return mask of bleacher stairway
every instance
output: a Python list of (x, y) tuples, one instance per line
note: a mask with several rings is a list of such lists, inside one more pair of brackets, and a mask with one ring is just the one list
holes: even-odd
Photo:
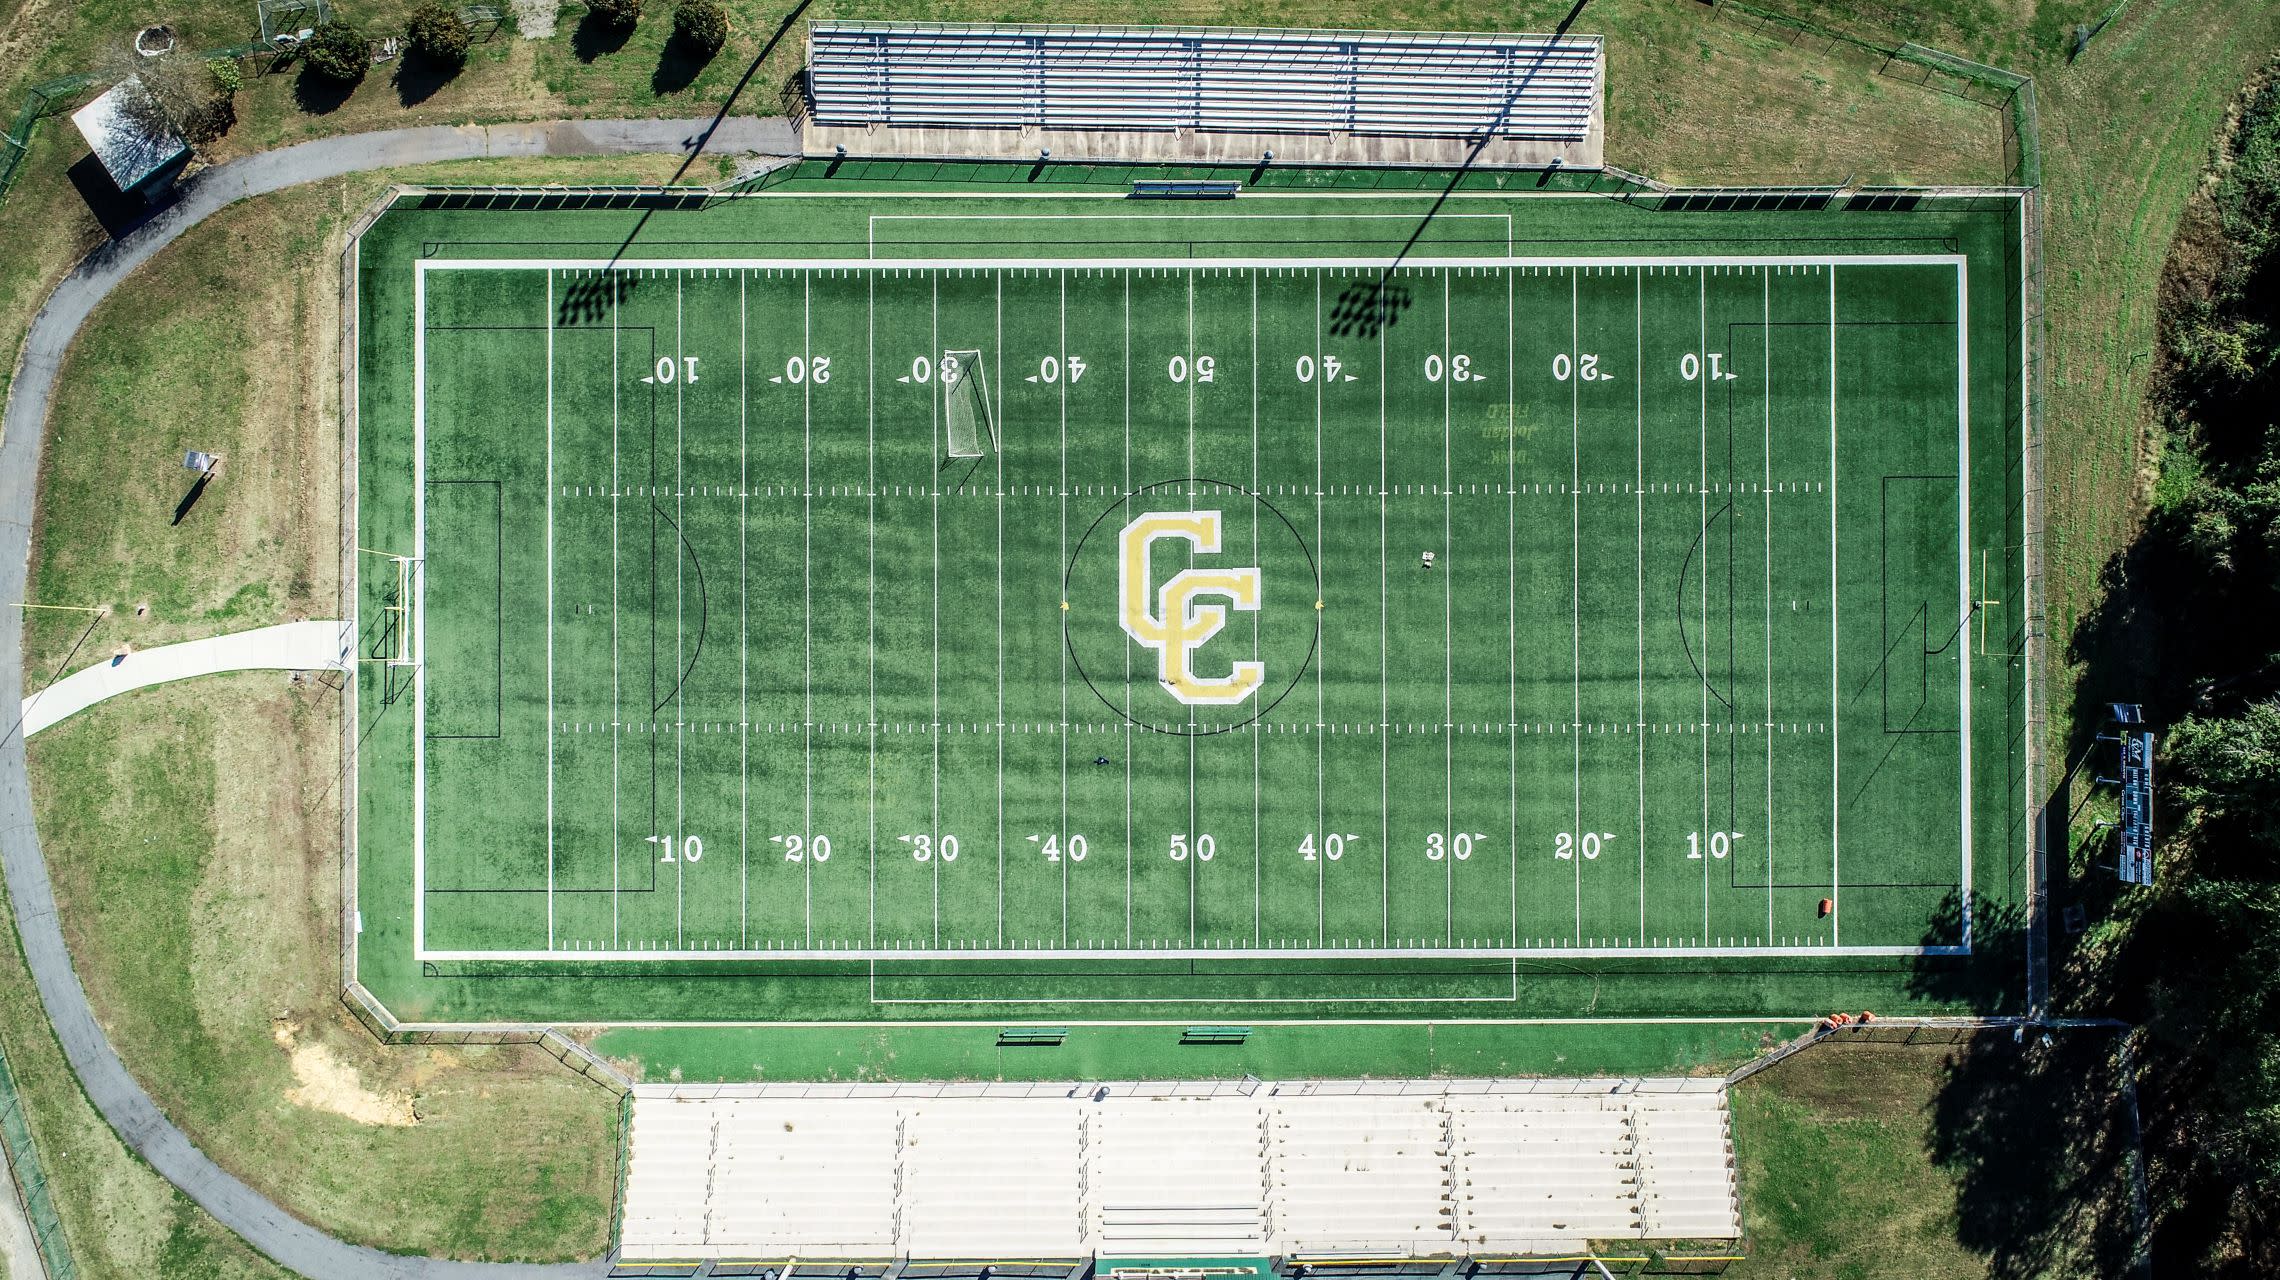
[(1304, 1254), (1449, 1255), (1566, 1252), (1595, 1239), (1728, 1239), (1740, 1234), (1726, 1098), (1719, 1080), (1599, 1079), (1101, 1084), (641, 1086), (634, 1101), (621, 1242), (627, 1259), (789, 1257), (1235, 1257)]

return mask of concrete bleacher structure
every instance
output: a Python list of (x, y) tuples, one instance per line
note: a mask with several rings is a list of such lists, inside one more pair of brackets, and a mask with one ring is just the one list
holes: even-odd
[(1598, 167), (1603, 151), (1604, 50), (1598, 36), (1232, 28), (856, 22), (811, 23), (803, 147), (811, 154), (919, 156), (1136, 163), (1252, 163), (1272, 152), (1280, 163)]
[(1356, 1254), (1421, 1257), (1569, 1252), (1601, 1239), (1732, 1239), (1740, 1234), (1725, 1095), (1718, 1079), (1597, 1079), (1148, 1083), (641, 1086), (635, 1091), (621, 1238), (625, 1258), (1249, 1257)]

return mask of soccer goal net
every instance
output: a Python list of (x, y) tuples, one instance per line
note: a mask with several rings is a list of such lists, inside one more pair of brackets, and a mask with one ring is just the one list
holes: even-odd
[(953, 458), (977, 458), (998, 448), (998, 434), (992, 413), (981, 352), (977, 350), (947, 350), (943, 354), (940, 366), (940, 378), (944, 399), (944, 416), (949, 456)]

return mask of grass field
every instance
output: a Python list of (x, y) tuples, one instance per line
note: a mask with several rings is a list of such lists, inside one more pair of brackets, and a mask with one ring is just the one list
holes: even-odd
[[(956, 974), (990, 992), (914, 1002), (1514, 1003), (1523, 961), (1858, 961), (1873, 970), (1974, 953), (1975, 843), (2010, 871), (2008, 580), (2016, 409), (2015, 255), (1974, 260), (1956, 227), (1860, 215), (1801, 239), (1743, 220), (1659, 216), (1678, 244), (1642, 240), (1637, 210), (1593, 196), (1362, 199), (1258, 197), (1215, 211), (1082, 200), (810, 200), (786, 190), (684, 218), (613, 270), (596, 219), (496, 246), (526, 215), (390, 214), (374, 237), (418, 235), (417, 256), (366, 255), (361, 587), (369, 645), (363, 704), (409, 751), (363, 754), (366, 892), (379, 802), (412, 881), (401, 933), (425, 975), (642, 974), (661, 961), (756, 977), (860, 971), (871, 988)], [(1099, 995), (1120, 977), (1241, 964), (1245, 994)], [(972, 416), (977, 448), (950, 445), (950, 416)]]

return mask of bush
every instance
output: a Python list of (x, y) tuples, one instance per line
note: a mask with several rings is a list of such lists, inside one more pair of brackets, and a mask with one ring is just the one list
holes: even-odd
[(215, 58), (206, 65), (216, 94), (226, 97), (231, 96), (243, 88), (243, 71), (233, 58)]
[(680, 0), (675, 12), (674, 37), (709, 54), (718, 51), (725, 41), (729, 31), (728, 17), (718, 0)]
[(453, 7), (432, 1), (421, 5), (412, 12), (406, 27), (406, 39), (409, 49), (417, 55), (438, 64), (456, 66), (462, 64), (473, 41), (473, 33), (469, 25)]
[(359, 28), (345, 21), (333, 20), (321, 24), (300, 48), (305, 67), (322, 77), (343, 84), (352, 84), (361, 80), (371, 66), (369, 44)]
[(643, 0), (588, 0), (589, 15), (598, 22), (606, 26), (621, 28), (632, 27), (638, 20), (643, 10)]

